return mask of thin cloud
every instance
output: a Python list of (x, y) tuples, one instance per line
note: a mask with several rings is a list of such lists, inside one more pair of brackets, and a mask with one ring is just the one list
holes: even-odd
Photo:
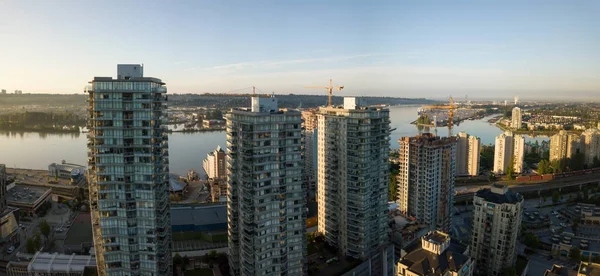
[(393, 55), (396, 53), (371, 53), (369, 54), (364, 54), (348, 56), (332, 57), (322, 58), (300, 59), (273, 61), (247, 62), (236, 63), (203, 68), (203, 70), (224, 70), (231, 71), (242, 70), (248, 68), (271, 68), (279, 66), (298, 64), (314, 63), (321, 62), (328, 62), (348, 60), (360, 58), (363, 58), (379, 56)]

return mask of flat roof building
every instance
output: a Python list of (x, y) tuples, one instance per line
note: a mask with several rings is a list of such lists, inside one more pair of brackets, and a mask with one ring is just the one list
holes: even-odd
[(69, 255), (54, 253), (47, 253), (37, 252), (29, 262), (9, 262), (7, 266), (7, 274), (10, 276), (53, 276), (57, 275), (66, 276), (82, 276), (87, 268), (96, 266), (96, 261), (94, 256), (74, 255), (76, 254)]
[(21, 212), (27, 215), (32, 216), (37, 215), (39, 209), (45, 202), (49, 201), (52, 189), (22, 185), (15, 185), (7, 191), (7, 196), (6, 196), (8, 205), (14, 207), (19, 208)]

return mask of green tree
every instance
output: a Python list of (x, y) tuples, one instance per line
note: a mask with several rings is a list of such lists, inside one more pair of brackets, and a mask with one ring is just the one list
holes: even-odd
[(538, 164), (538, 169), (537, 171), (539, 175), (541, 175), (545, 174), (550, 173), (549, 168), (549, 164), (548, 160), (542, 159)]
[(173, 264), (175, 265), (179, 265), (183, 263), (183, 258), (179, 255), (181, 254), (177, 253), (176, 254), (173, 258)]
[(397, 186), (396, 179), (397, 173), (392, 172), (392, 173), (389, 174), (388, 200), (391, 201), (396, 201), (397, 197)]
[(600, 167), (600, 159), (597, 158), (599, 157), (594, 157), (593, 160), (592, 164), (592, 168), (596, 168)]
[(538, 248), (539, 246), (540, 241), (538, 237), (534, 234), (530, 232), (526, 232), (523, 236), (523, 243), (527, 246), (531, 248)]
[(211, 250), (209, 253), (209, 257), (211, 260), (215, 260), (216, 259), (218, 254), (217, 254), (216, 250)]
[(514, 172), (514, 161), (515, 160), (511, 159), (505, 169), (505, 173), (508, 180), (513, 180), (515, 179)]
[(503, 276), (515, 276), (517, 275), (516, 268), (514, 267), (508, 267), (503, 269)]
[(36, 251), (35, 245), (34, 244), (33, 237), (31, 237), (27, 239), (26, 248), (28, 254), (34, 254)]
[(39, 227), (41, 233), (43, 234), (46, 239), (47, 240), (48, 240), (50, 232), (50, 226), (47, 222), (46, 220), (41, 220), (39, 223), (38, 227)]
[(578, 261), (580, 260), (580, 256), (581, 254), (580, 249), (576, 247), (572, 247), (569, 253), (569, 257), (573, 260)]
[(542, 198), (543, 203), (546, 203), (547, 201), (547, 196), (545, 195), (543, 195)]
[(560, 197), (560, 193), (558, 191), (554, 191), (552, 195), (552, 200), (553, 204), (559, 203), (558, 202)]

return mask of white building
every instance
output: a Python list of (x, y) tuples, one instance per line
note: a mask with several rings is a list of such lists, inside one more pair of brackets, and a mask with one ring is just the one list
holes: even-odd
[(252, 97), (251, 108), (234, 108), (226, 115), (227, 123), (227, 162), (228, 184), (228, 253), (231, 275), (307, 275), (306, 221), (306, 188), (303, 182), (304, 165), (301, 154), (302, 137), (301, 120), (301, 112), (293, 110), (282, 110), (278, 108), (276, 98), (266, 98)]
[(519, 107), (515, 107), (512, 109), (511, 126), (512, 128), (516, 130), (521, 128), (522, 124), (522, 111)]
[(515, 173), (521, 173), (523, 169), (524, 153), (524, 137), (521, 135), (513, 135), (512, 132), (505, 132), (496, 137), (495, 142), (494, 168), (493, 172), (497, 174), (504, 174), (507, 166), (512, 163), (513, 165), (513, 169)]
[[(319, 107), (318, 125), (318, 231), (324, 234), (326, 242), (338, 248), (343, 255), (358, 258), (373, 258), (377, 251), (387, 243), (387, 201), (389, 170), (388, 158), (389, 154), (390, 129), (389, 110), (382, 107), (364, 106), (358, 98), (344, 98), (344, 107)], [(373, 265), (374, 275), (382, 275), (375, 269), (381, 269), (381, 265)]]
[(397, 262), (397, 276), (418, 276), (433, 275), (456, 276), (472, 276), (475, 264), (473, 258), (469, 256), (469, 250), (468, 246), (464, 251), (462, 247), (453, 247), (451, 244), (451, 239), (448, 234), (438, 231), (432, 231), (420, 238), (420, 244), (416, 246), (408, 246), (404, 250), (407, 253)]
[(476, 263), (475, 274), (480, 275), (502, 275), (504, 268), (515, 266), (517, 255), (517, 240), (521, 226), (521, 220), (524, 200), (521, 195), (510, 190), (505, 186), (497, 184), (493, 184), (491, 188), (481, 189), (475, 193), (473, 204), (473, 223), (471, 247), (471, 256), (475, 259)]
[(94, 248), (99, 275), (172, 275), (171, 238), (169, 187), (169, 168), (166, 105), (167, 100), (165, 83), (156, 78), (144, 77), (142, 65), (132, 64), (130, 65), (118, 65), (118, 78), (106, 77), (95, 77), (86, 88), (88, 95), (88, 126), (90, 130), (88, 134), (88, 177)]
[(203, 167), (209, 179), (218, 179), (225, 178), (226, 176), (225, 151), (224, 153), (223, 149), (219, 145), (213, 152), (209, 152), (206, 157), (203, 161)]
[(413, 216), (419, 222), (429, 225), (429, 229), (450, 232), (454, 193), (454, 183), (456, 172), (456, 157), (457, 137), (439, 137), (429, 133), (426, 133), (420, 136), (412, 137), (402, 137), (399, 141), (399, 173), (397, 177), (399, 210), (407, 216)]
[(96, 260), (94, 256), (84, 255), (69, 255), (54, 253), (48, 253), (36, 252), (31, 258), (30, 262), (9, 262), (6, 268), (8, 276), (54, 276), (58, 275), (65, 276), (83, 276), (85, 271), (96, 271)]
[(475, 176), (479, 175), (480, 147), (480, 140), (478, 137), (469, 135), (465, 132), (461, 132), (458, 134), (457, 153), (456, 163), (457, 165), (457, 175), (462, 175)]

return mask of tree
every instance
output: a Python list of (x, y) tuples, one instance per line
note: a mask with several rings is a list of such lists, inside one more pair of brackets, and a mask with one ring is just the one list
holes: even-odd
[(41, 220), (39, 223), (38, 227), (39, 227), (41, 233), (45, 236), (47, 242), (50, 232), (50, 225), (48, 224), (46, 220)]
[(526, 232), (523, 236), (523, 243), (527, 246), (531, 248), (538, 248), (539, 246), (540, 241), (538, 237), (534, 234), (530, 232)]
[(173, 258), (173, 264), (175, 265), (179, 265), (183, 263), (183, 259), (180, 255), (179, 253), (176, 253), (174, 257)]
[(389, 174), (389, 179), (388, 196), (388, 200), (391, 201), (396, 201), (397, 197), (397, 186), (396, 179), (397, 173), (392, 172), (392, 173)]
[(216, 259), (218, 254), (217, 254), (216, 250), (211, 250), (209, 253), (209, 257), (211, 260), (215, 260)]
[(543, 203), (546, 203), (547, 201), (547, 196), (545, 195), (542, 196)]
[(560, 197), (560, 193), (558, 191), (554, 191), (552, 195), (552, 200), (553, 204), (559, 203), (558, 202)]
[(583, 191), (583, 199), (586, 200), (589, 198), (589, 192), (587, 188), (584, 188)]
[(592, 164), (592, 168), (596, 168), (600, 167), (600, 159), (599, 161), (598, 157), (594, 157), (593, 160)]
[(550, 173), (549, 168), (549, 164), (548, 160), (542, 159), (538, 164), (538, 169), (537, 171), (539, 175), (541, 175), (545, 174)]
[(34, 254), (36, 251), (36, 249), (34, 245), (34, 242), (32, 237), (31, 237), (27, 239), (26, 248), (28, 254)]
[(517, 275), (516, 268), (514, 267), (508, 267), (503, 269), (503, 275), (506, 276), (515, 276)]
[(580, 249), (576, 247), (572, 247), (569, 253), (570, 258), (573, 260), (578, 261), (580, 260), (580, 256), (581, 254)]
[(515, 179), (514, 174), (514, 161), (515, 160), (511, 159), (505, 169), (505, 173), (507, 177), (508, 180), (513, 180)]

